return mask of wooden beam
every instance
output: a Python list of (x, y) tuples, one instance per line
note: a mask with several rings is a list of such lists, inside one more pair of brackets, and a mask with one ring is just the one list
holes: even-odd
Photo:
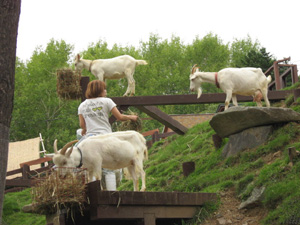
[(177, 121), (172, 118), (172, 117), (158, 109), (157, 107), (153, 106), (136, 106), (137, 108), (148, 115), (154, 119), (155, 119), (166, 126), (170, 128), (175, 132), (182, 135), (186, 133), (188, 129)]
[(6, 186), (22, 187), (31, 187), (32, 183), (32, 180), (28, 179), (13, 179), (9, 180), (6, 180)]
[(33, 165), (43, 164), (41, 163), (52, 161), (52, 158), (48, 157), (44, 157), (42, 158), (41, 158), (34, 160), (29, 161), (21, 163), (20, 165), (21, 169), (24, 165), (32, 166)]
[[(196, 104), (219, 103), (224, 103), (226, 97), (225, 93), (207, 93), (202, 95), (198, 100), (196, 94), (174, 95), (147, 96), (122, 97), (112, 97), (112, 100), (119, 106), (142, 106), (165, 105), (173, 105)], [(269, 91), (268, 96), (269, 100), (284, 100), (286, 96), (293, 92), (290, 89), (285, 91)], [(246, 102), (253, 101), (253, 98), (250, 96), (242, 96), (238, 95), (237, 98), (238, 102)]]
[(274, 66), (273, 64), (264, 74), (267, 76), (268, 75), (271, 73), (272, 70), (273, 72)]
[[(172, 218), (173, 219), (177, 218), (182, 219), (189, 218), (193, 218), (197, 210), (197, 206), (118, 206), (120, 207), (105, 205), (97, 205), (97, 214), (90, 217), (92, 221), (104, 219), (144, 219), (146, 214), (152, 214), (156, 219), (161, 218), (168, 219)], [(153, 225), (153, 220), (150, 221), (146, 221), (150, 223), (149, 225)], [(146, 222), (145, 225), (148, 225)]]

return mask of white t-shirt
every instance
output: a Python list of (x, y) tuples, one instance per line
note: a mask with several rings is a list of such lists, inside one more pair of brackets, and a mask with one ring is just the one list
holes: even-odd
[(102, 97), (97, 97), (99, 98), (87, 99), (79, 105), (78, 110), (78, 114), (82, 114), (85, 120), (87, 132), (86, 134), (88, 135), (92, 134), (93, 135), (111, 133), (112, 131), (111, 126), (109, 122), (109, 114), (111, 111), (116, 105), (110, 98)]

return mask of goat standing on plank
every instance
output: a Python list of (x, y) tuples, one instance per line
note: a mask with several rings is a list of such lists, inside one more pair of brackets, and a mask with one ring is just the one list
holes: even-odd
[(146, 190), (145, 177), (145, 173), (143, 169), (143, 161), (148, 159), (148, 155), (145, 138), (139, 133), (135, 131), (125, 131), (123, 132), (117, 132), (94, 136), (87, 138), (78, 144), (77, 146), (71, 147), (76, 141), (69, 142), (59, 151), (57, 151), (57, 141), (54, 142), (54, 152), (56, 153), (48, 156), (52, 156), (54, 164), (60, 169), (60, 167), (76, 167), (78, 168), (82, 166), (88, 170), (89, 177), (89, 181), (92, 181), (94, 175), (97, 180), (101, 180), (102, 174), (102, 168), (114, 170), (126, 167), (128, 170), (133, 180), (134, 187), (134, 191), (138, 191), (138, 181), (140, 176), (142, 180), (141, 192)]
[(135, 81), (133, 77), (135, 70), (136, 65), (147, 65), (147, 62), (144, 60), (137, 60), (132, 57), (128, 55), (119, 56), (114, 58), (108, 59), (104, 59), (90, 60), (82, 59), (78, 53), (75, 59), (75, 66), (76, 70), (82, 71), (83, 68), (90, 71), (92, 74), (100, 80), (105, 82), (106, 79), (120, 79), (126, 77), (128, 84), (127, 90), (123, 96), (131, 96), (135, 94)]
[(202, 93), (201, 84), (205, 82), (215, 84), (218, 88), (222, 89), (225, 94), (226, 92), (225, 109), (226, 111), (232, 98), (233, 105), (238, 106), (237, 99), (236, 95), (251, 96), (252, 95), (258, 106), (262, 107), (261, 100), (261, 94), (263, 97), (267, 107), (270, 107), (270, 103), (267, 96), (268, 92), (268, 85), (271, 81), (271, 76), (266, 77), (260, 68), (229, 68), (223, 69), (218, 72), (201, 72), (197, 69), (200, 69), (194, 65), (191, 72), (190, 77), (190, 91), (198, 91), (197, 98), (201, 98), (200, 97)]

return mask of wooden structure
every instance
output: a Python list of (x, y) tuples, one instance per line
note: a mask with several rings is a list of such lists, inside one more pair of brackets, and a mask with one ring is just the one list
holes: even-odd
[(170, 132), (159, 133), (159, 129), (153, 129), (155, 130), (146, 131), (148, 132), (144, 132), (141, 134), (145, 137), (151, 136), (151, 140), (147, 140), (146, 144), (149, 149), (152, 145), (154, 143), (157, 141), (159, 141), (162, 137), (163, 139), (167, 137), (175, 134), (176, 133), (172, 131)]
[[(163, 112), (156, 107), (158, 105), (172, 105), (195, 104), (220, 103), (224, 103), (226, 97), (226, 93), (208, 93), (201, 95), (201, 99), (197, 99), (196, 94), (176, 95), (147, 96), (120, 97), (112, 97), (112, 99), (118, 106), (119, 110), (124, 111), (128, 109), (131, 106), (135, 107), (144, 112), (152, 118), (157, 120), (163, 124), (167, 127), (172, 129), (176, 133), (181, 135), (186, 133), (187, 128), (167, 114)], [(275, 101), (284, 100), (289, 95), (293, 93), (293, 90), (286, 91), (268, 91), (268, 97), (270, 101)], [(252, 102), (253, 98), (250, 96), (242, 96), (238, 95), (237, 98), (238, 102)], [(83, 84), (87, 84), (90, 77), (81, 77), (84, 79)], [(111, 123), (115, 121), (115, 117), (111, 117), (110, 120)]]
[(49, 164), (46, 166), (38, 169), (30, 170), (30, 166), (52, 161), (52, 158), (48, 157), (43, 157), (45, 158), (41, 158), (34, 160), (26, 162), (20, 164), (20, 169), (13, 170), (7, 172), (6, 177), (17, 174), (21, 174), (19, 175), (21, 176), (13, 179), (6, 179), (6, 188), (5, 193), (14, 191), (25, 188), (31, 187), (35, 183), (35, 179), (31, 179), (36, 176), (40, 173), (50, 170), (50, 169), (53, 165), (54, 164)]
[[(196, 104), (219, 103), (224, 103), (226, 97), (225, 93), (210, 93), (208, 94), (202, 94), (200, 99), (197, 99), (196, 94), (176, 95), (149, 96), (127, 97), (112, 97), (112, 99), (117, 105), (120, 111), (125, 111), (131, 106), (138, 108), (141, 111), (163, 124), (167, 127), (171, 129), (178, 134), (185, 134), (188, 129), (177, 121), (167, 114), (163, 112), (156, 107), (158, 105), (169, 105)], [(288, 75), (291, 75), (292, 84), (298, 82), (297, 65), (289, 64), (282, 64), (282, 62), (289, 61), (291, 58), (284, 58), (284, 59), (276, 61), (273, 64), (265, 73), (267, 75), (274, 73), (275, 80), (269, 84), (269, 89), (273, 90), (276, 85), (276, 91), (268, 91), (268, 97), (270, 101), (276, 101), (283, 100), (293, 91), (278, 91), (286, 86), (287, 80)], [(82, 77), (81, 84), (83, 92), (82, 97), (82, 102), (85, 98), (84, 95), (87, 85), (89, 81), (89, 77)], [(238, 94), (237, 98), (238, 102), (246, 102), (253, 101), (253, 98), (250, 96), (239, 96)], [(289, 68), (281, 75), (279, 68), (283, 68), (284, 66)], [(115, 121), (115, 118), (113, 116), (109, 119), (111, 123)]]
[[(103, 224), (107, 225), (118, 224), (142, 224), (146, 225), (165, 224), (171, 224), (176, 220), (180, 224), (182, 219), (190, 219), (194, 217), (198, 210), (205, 203), (218, 199), (215, 193), (194, 193), (172, 192), (144, 192), (122, 191), (103, 191), (99, 190), (100, 182), (96, 181), (88, 184), (88, 196), (90, 203), (83, 216), (79, 215), (75, 215), (76, 225), (80, 225)], [(72, 225), (74, 224), (71, 218), (68, 218), (66, 212), (62, 212), (57, 216), (59, 217), (60, 225)], [(48, 225), (52, 224), (53, 217), (54, 216), (48, 215)], [(171, 221), (172, 223), (167, 223)]]
[[(281, 60), (275, 61), (273, 64), (265, 73), (266, 76), (271, 74), (272, 71), (274, 74), (275, 80), (269, 84), (269, 90), (275, 90), (273, 89), (279, 90), (286, 87), (287, 85), (287, 81), (288, 75), (290, 75), (292, 84), (298, 82), (298, 78), (297, 71), (298, 73), (297, 66), (298, 65), (292, 64), (283, 64), (282, 62), (290, 61), (290, 56), (289, 58), (285, 58)], [(287, 68), (281, 75), (280, 73), (280, 69), (283, 68)]]

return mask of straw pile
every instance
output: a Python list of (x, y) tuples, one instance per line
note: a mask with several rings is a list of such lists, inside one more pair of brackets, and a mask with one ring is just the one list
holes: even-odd
[[(76, 173), (73, 171), (69, 173), (63, 178), (60, 175), (58, 171), (55, 171), (50, 174), (38, 179), (35, 186), (32, 187), (32, 196), (33, 204), (35, 211), (41, 214), (51, 214), (55, 213), (59, 210), (64, 209), (72, 215), (75, 210), (79, 210), (82, 215), (83, 213), (84, 205), (87, 201), (86, 192), (85, 188), (86, 188), (85, 184), (87, 181), (86, 170), (81, 169), (77, 169)], [(65, 169), (70, 169), (74, 170), (76, 168), (62, 168)]]
[(82, 90), (80, 84), (81, 76), (80, 72), (67, 68), (63, 69), (57, 70), (57, 92), (59, 97), (63, 99), (70, 100), (76, 100), (80, 98), (82, 94)]
[[(119, 131), (134, 130), (140, 132), (142, 129), (142, 121), (139, 116), (137, 120), (138, 121), (133, 121), (129, 120), (125, 121), (121, 121), (120, 126), (119, 124), (118, 129)], [(133, 112), (130, 110), (129, 110), (124, 114), (133, 115), (138, 115), (137, 113)]]

